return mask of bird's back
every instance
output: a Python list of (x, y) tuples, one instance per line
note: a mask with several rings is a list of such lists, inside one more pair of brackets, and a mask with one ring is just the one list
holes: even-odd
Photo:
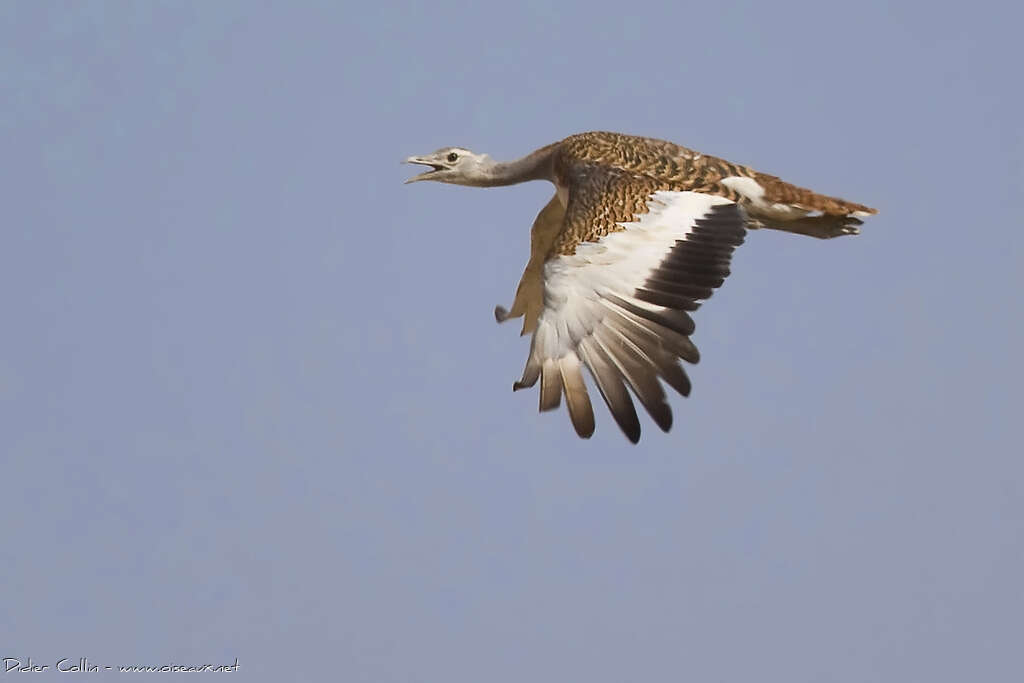
[(860, 204), (825, 195), (785, 182), (775, 176), (757, 171), (750, 167), (698, 152), (665, 140), (607, 132), (588, 132), (569, 136), (561, 143), (555, 166), (559, 179), (571, 184), (579, 176), (573, 174), (589, 167), (589, 172), (621, 172), (653, 181), (661, 190), (694, 191), (720, 195), (738, 202), (749, 197), (741, 190), (755, 186), (737, 182), (728, 179), (749, 179), (755, 182), (764, 202), (789, 205), (807, 211), (816, 211), (829, 215), (874, 214), (876, 210)]

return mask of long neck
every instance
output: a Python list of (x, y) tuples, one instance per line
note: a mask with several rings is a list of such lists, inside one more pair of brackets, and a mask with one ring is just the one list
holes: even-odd
[(534, 180), (548, 180), (555, 183), (554, 168), (554, 158), (558, 143), (554, 143), (538, 150), (518, 160), (507, 162), (496, 162), (488, 170), (480, 185), (486, 187), (511, 185)]

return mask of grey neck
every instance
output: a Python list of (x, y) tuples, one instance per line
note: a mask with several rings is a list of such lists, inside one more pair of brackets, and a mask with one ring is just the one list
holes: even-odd
[(546, 180), (555, 183), (554, 164), (554, 159), (557, 143), (537, 150), (521, 159), (509, 162), (495, 162), (480, 185), (484, 187), (505, 186), (536, 180)]

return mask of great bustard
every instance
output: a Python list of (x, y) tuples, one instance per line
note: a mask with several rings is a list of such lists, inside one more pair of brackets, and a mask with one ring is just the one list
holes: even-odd
[(411, 156), (406, 162), (433, 167), (405, 182), (428, 180), (478, 187), (504, 186), (534, 180), (552, 181), (557, 192), (535, 219), (531, 232), (531, 253), (510, 311), (496, 306), (496, 320), (524, 317), (522, 334), (533, 333), (526, 369), (514, 389), (531, 387), (540, 379), (540, 411), (558, 408), (563, 393), (578, 436), (588, 438), (594, 431), (594, 414), (580, 368), (586, 365), (618, 425), (632, 442), (637, 443), (641, 430), (627, 384), (662, 430), (669, 431), (673, 417), (658, 377), (686, 397), (692, 386), (678, 359), (696, 363), (700, 354), (690, 339), (695, 327), (690, 315), (728, 276), (732, 251), (745, 240), (745, 228), (772, 228), (820, 238), (857, 234), (858, 217), (876, 213), (875, 209), (794, 186), (772, 176), (664, 141), (605, 132), (589, 132), (572, 136), (542, 148), (517, 161), (502, 163), (460, 147), (447, 147), (425, 156)]

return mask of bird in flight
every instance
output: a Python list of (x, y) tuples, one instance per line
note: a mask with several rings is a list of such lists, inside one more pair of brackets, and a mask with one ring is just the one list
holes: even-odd
[(589, 438), (595, 429), (594, 414), (582, 371), (585, 366), (618, 425), (633, 444), (639, 440), (641, 428), (630, 390), (664, 432), (671, 428), (672, 414), (659, 379), (686, 397), (692, 386), (680, 360), (696, 364), (700, 354), (690, 338), (695, 328), (690, 314), (728, 277), (732, 252), (743, 242), (747, 229), (773, 229), (824, 239), (857, 234), (862, 217), (877, 213), (875, 209), (793, 185), (767, 174), (662, 140), (605, 132), (587, 132), (547, 145), (516, 161), (499, 162), (461, 147), (445, 147), (429, 155), (408, 157), (405, 162), (431, 167), (405, 183), (427, 180), (476, 187), (505, 186), (538, 179), (552, 182), (557, 190), (532, 225), (530, 257), (510, 308), (495, 307), (497, 322), (523, 317), (522, 334), (533, 334), (523, 377), (512, 385), (515, 391), (540, 383), (539, 406), (541, 412), (559, 407), (563, 393), (573, 426), (580, 437)]

